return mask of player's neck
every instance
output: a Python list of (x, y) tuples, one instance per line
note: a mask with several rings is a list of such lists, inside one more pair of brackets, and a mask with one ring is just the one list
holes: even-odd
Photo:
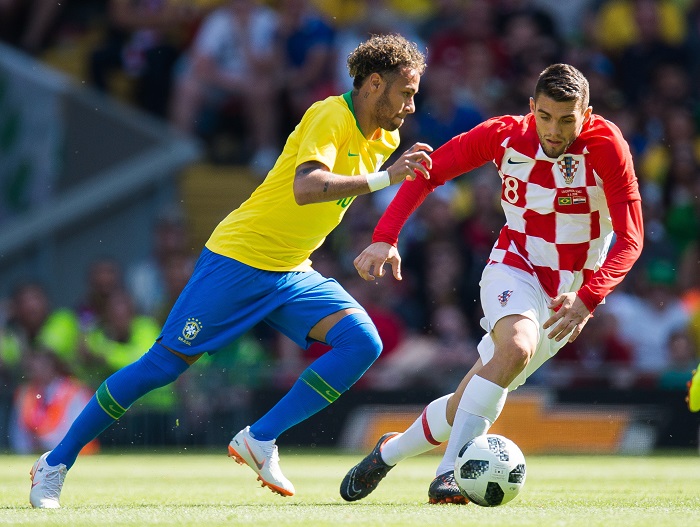
[(370, 140), (377, 137), (380, 132), (379, 128), (372, 114), (373, 105), (371, 96), (367, 94), (363, 96), (362, 92), (353, 90), (351, 94), (355, 116), (359, 128), (365, 139)]

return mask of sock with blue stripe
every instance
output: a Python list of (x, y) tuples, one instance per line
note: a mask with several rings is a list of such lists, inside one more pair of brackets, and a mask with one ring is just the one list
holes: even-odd
[(262, 441), (275, 439), (286, 430), (308, 418), (332, 403), (358, 380), (378, 357), (382, 349), (382, 344), (374, 324), (365, 312), (346, 315), (327, 333), (326, 340), (333, 348), (320, 357), (307, 368), (285, 396), (266, 414), (250, 427), (250, 433), (254, 438)]
[(51, 467), (63, 462), (69, 470), (74, 463), (81, 449), (122, 416), (135, 401), (147, 393), (172, 382), (189, 367), (187, 363), (157, 343), (137, 361), (114, 373), (102, 384), (83, 410), (75, 420), (66, 435), (56, 448), (47, 456), (46, 461)]

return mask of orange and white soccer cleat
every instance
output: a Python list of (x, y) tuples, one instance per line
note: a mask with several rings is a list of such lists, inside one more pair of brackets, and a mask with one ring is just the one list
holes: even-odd
[(248, 426), (233, 437), (228, 447), (229, 457), (233, 458), (237, 463), (247, 465), (258, 474), (258, 481), (261, 481), (262, 485), (283, 496), (292, 496), (295, 492), (294, 486), (283, 474), (279, 465), (278, 448), (273, 441), (259, 441), (251, 437)]
[(47, 464), (46, 459), (50, 452), (45, 452), (34, 464), (30, 472), (32, 483), (30, 494), (30, 504), (36, 508), (50, 508), (55, 509), (60, 508), (60, 495), (67, 471), (66, 465), (51, 466)]

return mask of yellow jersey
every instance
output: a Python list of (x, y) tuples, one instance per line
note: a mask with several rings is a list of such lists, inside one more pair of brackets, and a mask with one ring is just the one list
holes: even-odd
[(368, 140), (363, 136), (356, 119), (349, 92), (314, 103), (305, 113), (300, 122), (289, 136), (280, 157), (263, 182), (241, 206), (230, 213), (215, 229), (205, 245), (209, 250), (259, 269), (273, 271), (311, 271), (310, 254), (321, 245), (327, 236), (340, 222), (354, 197), (300, 206), (295, 201), (293, 187), (296, 167), (305, 162), (317, 161), (328, 167), (331, 172), (341, 175), (356, 175), (376, 172), (399, 145), (399, 132), (380, 129), (374, 138)]

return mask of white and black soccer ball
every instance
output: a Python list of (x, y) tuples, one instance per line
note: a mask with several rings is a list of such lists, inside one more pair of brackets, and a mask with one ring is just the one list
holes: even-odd
[(510, 501), (517, 496), (524, 484), (526, 475), (526, 467), (524, 455), (516, 444), (508, 438), (493, 434), (478, 436), (464, 445), (461, 449), (455, 462), (455, 479), (463, 495), (472, 502), (478, 505), (490, 507), (502, 505)]

